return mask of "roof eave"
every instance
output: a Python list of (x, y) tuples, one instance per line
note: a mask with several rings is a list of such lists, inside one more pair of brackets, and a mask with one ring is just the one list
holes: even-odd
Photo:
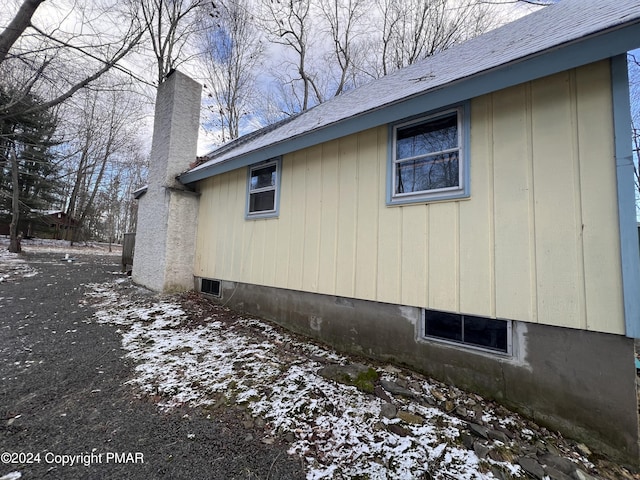
[(147, 192), (148, 188), (148, 185), (145, 185), (141, 187), (132, 192), (132, 197), (133, 195), (134, 199), (138, 199), (143, 196)]
[(190, 184), (265, 160), (382, 125), (438, 109), (476, 97), (601, 60), (619, 55), (640, 45), (640, 18), (633, 22), (617, 26), (546, 50), (449, 83), (354, 116), (348, 117), (340, 121), (229, 159), (183, 173), (179, 177), (180, 183)]

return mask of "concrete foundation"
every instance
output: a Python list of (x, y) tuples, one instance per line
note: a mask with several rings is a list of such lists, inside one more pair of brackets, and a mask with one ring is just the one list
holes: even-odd
[(201, 95), (201, 86), (182, 73), (174, 71), (158, 89), (154, 122), (154, 130), (147, 192), (139, 200), (135, 250), (132, 274), (133, 281), (156, 291), (183, 291), (193, 288), (193, 269), (198, 211), (198, 195), (187, 190), (176, 179), (177, 175), (186, 170), (195, 161), (199, 122)]
[(638, 465), (638, 416), (633, 340), (622, 336), (513, 321), (513, 347), (511, 355), (501, 355), (425, 339), (421, 335), (422, 310), (417, 308), (223, 281), (221, 298), (214, 299), (234, 309), (244, 311), (278, 323), (294, 331), (317, 339), (343, 351), (405, 366), (495, 400), (545, 426), (562, 432), (569, 437), (581, 441), (612, 458)]

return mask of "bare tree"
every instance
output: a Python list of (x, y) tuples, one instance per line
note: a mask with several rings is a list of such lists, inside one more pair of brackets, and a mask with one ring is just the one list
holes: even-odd
[(97, 238), (107, 241), (110, 245), (123, 239), (125, 233), (135, 231), (137, 210), (137, 201), (134, 200), (133, 193), (146, 176), (147, 157), (142, 155), (139, 145), (134, 142), (126, 150), (118, 152), (110, 162), (101, 188), (96, 197), (93, 207), (96, 213), (89, 218), (85, 228), (92, 238)]
[(329, 58), (337, 67), (338, 74), (334, 84), (333, 96), (339, 95), (347, 89), (357, 86), (357, 80), (358, 72), (361, 68), (360, 63), (363, 56), (362, 46), (359, 41), (364, 35), (365, 22), (362, 22), (367, 12), (366, 8), (368, 4), (365, 0), (320, 0), (319, 5), (327, 25), (327, 30), (331, 40), (333, 48)]
[[(144, 32), (137, 18), (131, 15), (125, 16), (128, 20), (122, 23), (122, 15), (111, 19), (116, 25), (110, 23), (104, 16), (104, 10), (95, 5), (90, 18), (82, 19), (86, 25), (101, 24), (104, 31), (98, 31), (92, 27), (87, 29), (80, 28), (80, 32), (66, 32), (58, 25), (38, 26), (31, 18), (42, 1), (26, 0), (10, 24), (0, 35), (0, 44), (5, 40), (7, 52), (3, 58), (0, 50), (0, 71), (4, 76), (6, 82), (21, 86), (20, 93), (11, 101), (0, 105), (0, 121), (26, 113), (46, 110), (64, 102), (81, 89), (90, 85), (112, 68), (121, 68), (117, 64), (137, 46)], [(28, 111), (18, 108), (23, 98), (35, 92), (45, 100), (38, 105), (32, 105)], [(73, 65), (75, 69), (70, 69), (68, 65)]]
[[(0, 105), (0, 123), (10, 122), (18, 117), (45, 111), (66, 101), (80, 90), (90, 85), (115, 66), (138, 44), (143, 32), (135, 17), (130, 17), (122, 30), (122, 17), (118, 16), (116, 23), (108, 25), (108, 12), (100, 9), (93, 12), (101, 21), (96, 23), (104, 26), (106, 31), (96, 31), (87, 17), (82, 26), (78, 32), (65, 32), (61, 25), (38, 26), (33, 17), (43, 1), (25, 0), (8, 25), (0, 34), (0, 73), (4, 86), (12, 86), (13, 97)], [(20, 251), (19, 239), (16, 229), (11, 229), (10, 251)], [(25, 100), (35, 93), (44, 100), (25, 107)], [(14, 204), (12, 224), (18, 225), (19, 208)], [(19, 175), (14, 175), (13, 193), (20, 191)], [(69, 65), (75, 66), (70, 70)]]
[(525, 4), (535, 6), (549, 6), (561, 0), (480, 0), (479, 3), (495, 5), (519, 4)]
[[(283, 46), (294, 53), (295, 57), (292, 61), (283, 61), (282, 65), (294, 65), (294, 74), (286, 78), (280, 78), (284, 86), (289, 92), (290, 96), (298, 99), (298, 111), (307, 109), (315, 103), (320, 103), (324, 101), (324, 96), (315, 82), (315, 76), (309, 63), (310, 29), (315, 19), (312, 13), (312, 0), (287, 0), (279, 1), (263, 0), (261, 17), (263, 27), (267, 32), (271, 41), (275, 44)], [(301, 84), (301, 94), (298, 96), (297, 83)], [(289, 68), (283, 68), (282, 72), (289, 72)]]
[(23, 33), (31, 24), (31, 20), (36, 10), (45, 0), (25, 0), (18, 11), (15, 16), (6, 28), (0, 34), (0, 65), (4, 61), (10, 50)]
[(376, 0), (380, 21), (379, 27), (380, 43), (371, 71), (377, 76), (385, 75), (444, 50), (471, 37), (481, 34), (493, 25), (492, 17), (489, 13), (491, 6), (476, 2), (460, 2), (456, 0), (434, 0), (427, 2), (420, 0), (406, 0), (402, 2), (391, 0)]
[(204, 9), (211, 3), (204, 0), (133, 0), (132, 5), (140, 5), (141, 15), (147, 30), (154, 54), (157, 67), (157, 84), (162, 83), (169, 72), (191, 57), (199, 53), (189, 44), (193, 37), (201, 28)]
[(9, 251), (13, 253), (20, 253), (21, 249), (20, 238), (18, 232), (18, 226), (20, 211), (19, 188), (16, 187), (19, 185), (19, 170), (15, 144), (12, 144), (10, 148), (11, 175), (12, 185), (12, 213), (10, 225), (10, 244)]
[(493, 25), (492, 7), (475, 1), (447, 0), (377, 0), (373, 2), (362, 0), (261, 0), (261, 24), (272, 44), (284, 49), (271, 48), (282, 60), (272, 69), (277, 85), (275, 90), (279, 92), (280, 110), (288, 114), (297, 113), (373, 78), (379, 77), (416, 62), (485, 31)]
[(211, 26), (204, 31), (203, 46), (207, 53), (203, 60), (205, 74), (208, 86), (208, 96), (212, 101), (208, 108), (212, 118), (212, 122), (220, 133), (220, 138), (222, 142), (239, 137), (241, 119), (251, 113), (251, 103), (255, 98), (256, 83), (255, 70), (260, 63), (264, 52), (264, 48), (254, 24), (254, 18), (247, 8), (247, 2), (243, 0), (231, 0), (216, 7), (215, 12), (208, 22)]
[(110, 176), (113, 164), (130, 146), (132, 135), (137, 127), (136, 117), (132, 115), (139, 107), (132, 96), (117, 90), (110, 92), (85, 92), (83, 102), (74, 108), (76, 112), (75, 128), (70, 128), (69, 134), (72, 138), (65, 147), (70, 151), (68, 169), (70, 174), (68, 178), (72, 180), (67, 203), (66, 212), (70, 223), (73, 218), (76, 223), (68, 225), (67, 239), (77, 241), (80, 237), (81, 229), (89, 223), (92, 215), (96, 215), (95, 201), (104, 184), (105, 178)]
[(135, 231), (137, 220), (137, 209), (138, 203), (134, 198), (133, 193), (146, 181), (149, 164), (149, 158), (147, 154), (143, 153), (144, 148), (143, 145), (137, 142), (132, 142), (124, 155), (118, 156), (118, 161), (116, 165), (116, 171), (120, 178), (120, 196), (119, 213), (117, 217), (117, 223), (116, 236), (120, 239), (124, 233)]

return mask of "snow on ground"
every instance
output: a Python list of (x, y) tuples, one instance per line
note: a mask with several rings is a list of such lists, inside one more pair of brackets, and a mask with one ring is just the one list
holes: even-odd
[[(24, 253), (38, 252), (39, 253), (60, 253), (60, 260), (67, 258), (71, 261), (75, 261), (74, 255), (82, 254), (103, 255), (112, 255), (117, 256), (121, 255), (121, 245), (112, 245), (110, 252), (108, 244), (93, 242), (81, 243), (71, 246), (69, 241), (48, 239), (22, 239), (21, 246)], [(12, 253), (8, 252), (9, 241), (9, 237), (3, 234), (0, 238), (0, 284), (4, 282), (11, 281), (20, 278), (25, 278), (34, 276), (38, 274), (38, 270), (29, 265), (20, 254)]]
[(31, 277), (37, 275), (37, 270), (30, 266), (22, 259), (21, 259), (19, 254), (11, 253), (5, 248), (0, 247), (0, 284), (18, 278)]
[[(122, 342), (128, 356), (137, 362), (136, 376), (131, 380), (143, 393), (159, 397), (161, 409), (169, 409), (185, 403), (194, 406), (241, 404), (255, 417), (264, 419), (272, 435), (292, 439), (289, 453), (305, 457), (308, 479), (342, 478), (399, 479), (420, 478), (428, 471), (434, 478), (477, 479), (494, 478), (490, 466), (500, 466), (516, 478), (524, 474), (519, 466), (490, 459), (480, 460), (474, 452), (460, 445), (459, 437), (465, 422), (432, 406), (396, 397), (402, 409), (425, 421), (402, 424), (403, 434), (389, 432), (390, 424), (400, 424), (400, 418), (389, 419), (381, 415), (382, 399), (324, 378), (317, 373), (325, 363), (344, 363), (346, 359), (331, 351), (309, 343), (301, 342), (261, 321), (235, 316), (234, 322), (222, 321), (214, 311), (211, 316), (194, 325), (178, 303), (169, 298), (144, 302), (131, 300), (120, 294), (114, 284), (92, 285), (91, 295), (98, 304), (97, 321), (121, 326)], [(399, 370), (389, 367), (380, 371), (382, 378), (393, 382)], [(428, 393), (434, 386), (422, 379), (418, 386)]]
[[(121, 255), (122, 249), (122, 245), (114, 244), (111, 245), (111, 251), (109, 251), (110, 246), (106, 243), (96, 242), (77, 242), (72, 247), (69, 241), (49, 239), (31, 238), (21, 240), (21, 247), (24, 252), (35, 252), (54, 253), (59, 252), (73, 254), (87, 253), (102, 255)], [(0, 252), (4, 251), (9, 245), (9, 237), (5, 235), (0, 235)]]
[(11, 472), (1, 477), (0, 476), (0, 480), (17, 480), (21, 478), (22, 476), (23, 475), (19, 472), (16, 471), (12, 472)]

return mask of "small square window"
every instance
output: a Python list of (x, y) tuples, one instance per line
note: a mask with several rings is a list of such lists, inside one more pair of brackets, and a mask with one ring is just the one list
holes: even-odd
[(247, 195), (247, 218), (262, 218), (266, 217), (277, 216), (278, 212), (278, 196), (280, 172), (280, 160), (277, 159), (249, 167)]
[(399, 204), (456, 198), (468, 196), (468, 182), (466, 176), (466, 167), (465, 147), (468, 125), (464, 117), (465, 108), (459, 107), (454, 109), (393, 126), (387, 204)]
[(510, 353), (511, 321), (475, 316), (450, 313), (424, 309), (424, 337), (444, 340), (493, 351)]

